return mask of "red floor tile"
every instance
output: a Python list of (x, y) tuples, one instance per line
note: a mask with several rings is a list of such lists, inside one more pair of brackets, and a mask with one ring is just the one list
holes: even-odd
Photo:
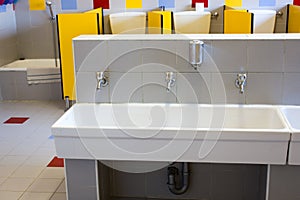
[(47, 166), (48, 167), (64, 167), (64, 159), (60, 158), (59, 159), (56, 155), (50, 162)]
[(30, 118), (28, 117), (12, 117), (10, 118), (3, 123), (5, 124), (22, 124)]

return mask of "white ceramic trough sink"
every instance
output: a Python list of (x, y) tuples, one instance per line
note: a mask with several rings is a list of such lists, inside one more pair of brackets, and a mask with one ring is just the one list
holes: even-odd
[(85, 104), (81, 103), (75, 105), (69, 110), (53, 125), (52, 130), (55, 140), (57, 155), (64, 158), (108, 160), (147, 161), (175, 161), (198, 162), (243, 163), (278, 164), (284, 164), (286, 160), (289, 137), (289, 131), (279, 110), (271, 106), (206, 105), (196, 104)]
[(281, 110), (290, 128), (292, 133), (290, 145), (289, 154), (288, 163), (292, 165), (300, 165), (300, 153), (299, 155), (300, 149), (300, 107), (298, 106), (285, 106), (281, 108)]

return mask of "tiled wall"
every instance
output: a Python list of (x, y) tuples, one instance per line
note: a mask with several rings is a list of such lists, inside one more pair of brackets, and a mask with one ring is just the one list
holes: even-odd
[(17, 45), (16, 28), (15, 13), (11, 4), (6, 7), (6, 12), (0, 12), (0, 66), (9, 63), (17, 58)]
[[(79, 41), (75, 43), (75, 51), (77, 72), (77, 84), (84, 84), (77, 89), (77, 101), (82, 102), (146, 102), (217, 103), (262, 104), (293, 104), (300, 105), (300, 56), (300, 40), (212, 40), (206, 40), (204, 61), (198, 71), (194, 70), (188, 62), (189, 51), (188, 40), (185, 41), (127, 41), (125, 45), (124, 41), (102, 41), (98, 47), (96, 41), (83, 42)], [(96, 84), (95, 71), (102, 71), (106, 70), (110, 85), (96, 92)], [(240, 94), (234, 83), (236, 79), (237, 73), (246, 72), (248, 76), (245, 94)], [(176, 76), (176, 85), (172, 88), (172, 92), (167, 93), (165, 89), (166, 83), (164, 74), (168, 71), (173, 71)], [(95, 48), (83, 64), (81, 59), (88, 54), (91, 47)], [(223, 90), (225, 88), (226, 99)]]
[[(18, 58), (54, 58), (54, 54), (53, 33), (52, 25), (50, 21), (50, 14), (48, 9), (39, 11), (29, 11), (29, 6), (27, 0), (23, 0), (16, 3), (16, 23), (18, 35)], [(61, 6), (59, 0), (53, 1), (54, 14), (66, 12), (78, 12), (92, 9), (92, 1), (78, 1), (78, 10), (62, 11)]]
[[(33, 58), (50, 58), (54, 57), (52, 28), (49, 19), (49, 12), (48, 8), (42, 11), (29, 11), (28, 0), (17, 1), (16, 8), (16, 22), (18, 30), (18, 57)], [(143, 4), (141, 9), (126, 9), (126, 0), (110, 0), (110, 9), (105, 9), (104, 12), (106, 16), (111, 13), (126, 11), (145, 11), (157, 9), (158, 5), (158, 0), (155, 1), (151, 0), (143, 0)], [(66, 12), (79, 12), (93, 9), (93, 0), (77, 0), (77, 10), (62, 10), (61, 4), (61, 0), (52, 0), (55, 14)], [(191, 10), (191, 0), (175, 0), (175, 8), (171, 8), (171, 10), (179, 11), (182, 10)], [(222, 31), (222, 15), (216, 20), (212, 20), (211, 30), (214, 34)], [(277, 10), (293, 2), (292, 0), (277, 0), (273, 7), (260, 7), (262, 8), (271, 9), (275, 9)], [(259, 8), (259, 2), (262, 0), (243, 0), (242, 6), (249, 9), (254, 8)], [(224, 5), (225, 1), (223, 0), (210, 0), (208, 6), (208, 10), (214, 10)], [(279, 26), (276, 27), (276, 32), (283, 32), (285, 29), (285, 15), (278, 21)], [(105, 16), (106, 32), (110, 33), (110, 28), (108, 24), (108, 17)]]
[(61, 99), (61, 83), (56, 83), (38, 84), (28, 85), (26, 77), (26, 71), (0, 71), (0, 101), (3, 100), (57, 100)]

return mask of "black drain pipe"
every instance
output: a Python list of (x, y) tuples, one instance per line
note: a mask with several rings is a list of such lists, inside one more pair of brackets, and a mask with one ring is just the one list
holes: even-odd
[(176, 180), (176, 175), (178, 175), (178, 168), (174, 166), (168, 167), (168, 187), (170, 191), (171, 192), (176, 195), (180, 195), (185, 193), (187, 190), (189, 186), (189, 173), (188, 164), (189, 163), (186, 162), (182, 163), (181, 180), (181, 182), (180, 187), (177, 187)]

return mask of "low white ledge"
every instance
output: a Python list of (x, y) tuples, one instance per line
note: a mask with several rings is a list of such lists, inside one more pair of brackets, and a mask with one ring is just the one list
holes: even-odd
[(72, 40), (129, 40), (146, 40), (144, 41), (151, 40), (190, 40), (194, 39), (207, 40), (299, 40), (300, 38), (300, 34), (293, 34), (164, 34), (166, 35), (160, 34), (121, 34), (113, 35), (109, 34), (103, 35), (82, 35), (75, 38)]

